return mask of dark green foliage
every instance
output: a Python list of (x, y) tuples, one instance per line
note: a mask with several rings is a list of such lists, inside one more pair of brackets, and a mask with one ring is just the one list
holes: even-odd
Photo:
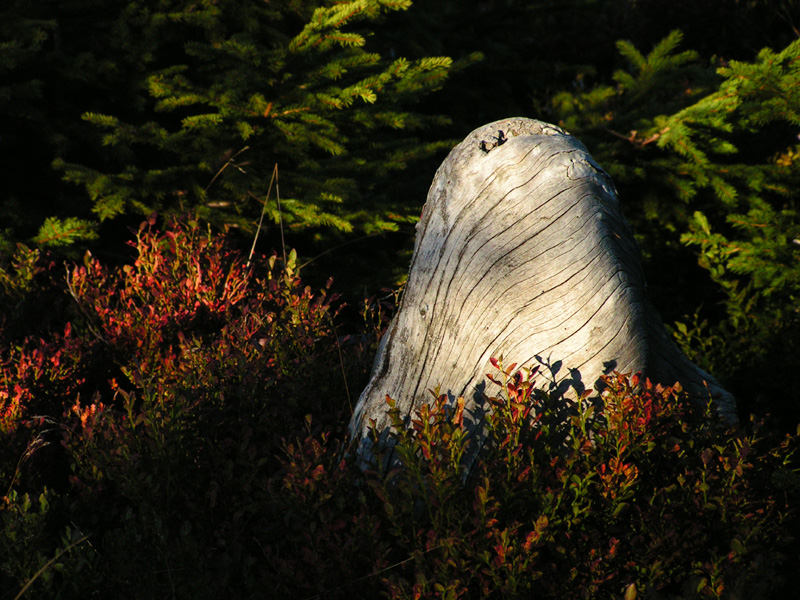
[[(716, 69), (704, 66), (695, 52), (676, 50), (682, 36), (675, 30), (645, 56), (625, 41), (617, 44), (631, 68), (614, 73), (615, 85), (598, 86), (580, 94), (561, 92), (553, 101), (563, 124), (585, 142), (597, 160), (615, 177), (627, 213), (649, 261), (661, 267), (651, 277), (657, 304), (661, 293), (670, 298), (669, 304), (691, 314), (705, 301), (701, 314), (682, 318), (676, 325), (676, 336), (693, 359), (726, 381), (742, 400), (743, 414), (764, 409), (753, 396), (784, 395), (784, 401), (775, 400), (769, 408), (794, 423), (799, 396), (781, 387), (753, 390), (745, 366), (766, 372), (785, 372), (798, 362), (800, 275), (800, 224), (796, 195), (800, 178), (797, 138), (793, 131), (800, 123), (800, 62), (800, 42), (794, 41), (779, 53), (765, 48), (753, 62), (719, 61)], [(679, 242), (699, 248), (699, 265), (705, 269), (714, 285), (678, 271), (682, 253)], [(677, 301), (670, 289), (680, 280), (690, 293)], [(671, 312), (669, 318), (681, 319), (680, 313)], [(669, 280), (660, 274), (669, 268)]]
[[(247, 0), (138, 2), (72, 0), (37, 4), (16, 1), (7, 12), (9, 56), (0, 67), (23, 79), (32, 65), (42, 76), (0, 90), (0, 114), (12, 120), (25, 105), (30, 116), (49, 123), (36, 133), (40, 152), (53, 151), (54, 166), (66, 180), (85, 188), (84, 194), (69, 186), (56, 206), (44, 198), (33, 199), (33, 219), (43, 210), (54, 210), (35, 239), (41, 245), (62, 245), (92, 239), (98, 223), (129, 215), (197, 210), (203, 218), (252, 231), (266, 201), (269, 174), (277, 162), (284, 177), (282, 217), (286, 225), (300, 229), (373, 232), (395, 228), (417, 212), (417, 205), (385, 192), (408, 164), (446, 148), (450, 143), (417, 139), (419, 132), (448, 120), (412, 112), (418, 97), (441, 86), (453, 62), (448, 57), (385, 58), (371, 49), (369, 25), (378, 26), (388, 13), (409, 9), (410, 0), (305, 1), (251, 2)], [(25, 191), (5, 197), (8, 212), (19, 212)], [(269, 223), (278, 223), (278, 207), (274, 193), (266, 207)], [(23, 149), (27, 146), (25, 125), (9, 123)], [(66, 102), (65, 107), (47, 110), (44, 100)], [(11, 150), (15, 139), (1, 140)], [(43, 44), (53, 31), (53, 44)], [(31, 228), (31, 219), (18, 224)], [(25, 102), (22, 92), (36, 101)]]
[[(614, 75), (615, 85), (598, 86), (582, 94), (561, 93), (552, 100), (562, 123), (589, 146), (597, 160), (607, 168), (625, 193), (620, 195), (632, 208), (630, 218), (638, 225), (642, 215), (667, 231), (684, 228), (693, 213), (685, 205), (692, 204), (712, 210), (718, 215), (772, 199), (777, 194), (781, 200), (789, 193), (796, 174), (786, 159), (779, 161), (768, 151), (754, 152), (745, 145), (757, 146), (765, 137), (776, 151), (791, 152), (792, 135), (777, 135), (764, 128), (766, 121), (761, 104), (780, 106), (781, 110), (769, 111), (769, 121), (797, 122), (794, 87), (799, 74), (792, 58), (798, 54), (798, 42), (793, 43), (777, 56), (766, 49), (756, 64), (734, 63), (716, 70), (723, 79), (715, 77), (714, 70), (698, 63), (698, 54), (690, 51), (676, 52), (682, 36), (675, 30), (645, 57), (628, 42), (618, 42), (619, 51), (630, 64), (631, 71), (619, 70)], [(753, 88), (763, 88), (757, 101), (753, 97)]]
[(25, 2), (10, 0), (6, 5), (4, 18), (0, 24), (0, 40), (2, 40), (0, 59), (0, 73), (4, 77), (0, 86), (0, 114), (19, 119), (33, 119), (39, 117), (34, 110), (30, 110), (30, 105), (41, 98), (44, 82), (36, 78), (23, 76), (24, 72), (34, 67), (36, 59), (55, 26), (55, 22), (24, 17), (18, 12)]

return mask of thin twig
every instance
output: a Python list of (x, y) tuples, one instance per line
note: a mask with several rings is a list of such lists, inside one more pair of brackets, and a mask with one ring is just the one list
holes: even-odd
[[(385, 234), (387, 231), (379, 231), (373, 233), (367, 234), (351, 240), (342, 243), (326, 250), (310, 259), (298, 267), (300, 270), (325, 255), (346, 246), (360, 241), (369, 238)], [(406, 233), (402, 231), (397, 231), (396, 233)], [(389, 233), (395, 233), (390, 231)]]
[(342, 374), (351, 418), (353, 414), (353, 408), (351, 396), (349, 390), (343, 358), (341, 346), (335, 324), (332, 317), (329, 312), (325, 311), (328, 317), (332, 326), (338, 352), (341, 371)]
[(282, 213), (279, 188), (278, 166), (276, 162), (274, 170), (276, 190), (276, 197), (278, 209), (279, 224), (281, 236), (281, 243), (283, 256), (284, 266), (286, 265), (286, 249), (284, 237), (284, 231), (282, 217)]
[(76, 546), (89, 539), (89, 535), (85, 535), (74, 542), (59, 552), (36, 572), (25, 584), (19, 592), (14, 598), (14, 600), (19, 600), (26, 591), (39, 576), (65, 553), (69, 551)]
[(35, 451), (44, 446), (48, 445), (41, 436), (41, 431), (28, 445), (26, 449), (20, 457), (19, 459), (5, 495), (4, 497), (9, 497), (14, 485), (19, 477), (24, 462), (29, 459)]
[[(263, 220), (270, 197), (273, 184), (276, 180), (278, 172), (278, 164), (276, 163), (274, 167), (268, 190), (267, 196), (263, 204), (262, 212), (260, 218), (257, 229), (248, 259), (245, 267), (249, 267), (254, 254), (257, 241), (262, 226)], [(260, 202), (260, 199), (253, 194), (249, 192), (248, 193), (253, 197)], [(281, 228), (282, 244), (283, 242), (282, 218), (281, 221)], [(280, 220), (280, 204), (278, 204), (279, 218)], [(285, 248), (284, 250), (284, 265), (285, 263)]]
[[(337, 590), (360, 582), (373, 577), (395, 568), (415, 559), (415, 556), (411, 556), (406, 559), (388, 566), (384, 568), (361, 577), (352, 581), (333, 588), (333, 590)], [(429, 553), (444, 547), (447, 544), (444, 542), (422, 553), (422, 555)], [(314, 600), (321, 597), (320, 593), (305, 598), (302, 600)]]
[[(204, 191), (208, 191), (208, 190), (215, 181), (229, 165), (233, 163), (234, 159), (240, 154), (245, 151), (249, 149), (249, 146), (245, 146), (235, 154), (229, 158), (223, 166), (216, 173), (208, 184), (204, 189)], [(241, 167), (237, 167), (240, 171), (244, 171)]]
[(642, 148), (647, 145), (656, 141), (665, 133), (669, 130), (669, 127), (663, 129), (647, 138), (642, 138), (638, 137), (638, 131), (632, 129), (628, 137), (614, 130), (607, 127), (603, 127), (604, 130), (618, 138), (626, 141), (638, 148)]
[(86, 326), (90, 332), (94, 335), (97, 340), (104, 344), (108, 344), (108, 342), (102, 334), (95, 329), (92, 325), (93, 316), (85, 308), (81, 302), (71, 282), (72, 272), (67, 264), (66, 269), (67, 276), (66, 282), (69, 293), (75, 302), (78, 309), (84, 316), (86, 320)]

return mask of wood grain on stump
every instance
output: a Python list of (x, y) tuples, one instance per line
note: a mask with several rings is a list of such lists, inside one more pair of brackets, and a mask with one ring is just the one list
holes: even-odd
[(476, 130), (452, 150), (435, 175), (417, 231), (414, 253), (401, 305), (382, 340), (369, 383), (360, 397), (349, 428), (363, 459), (370, 455), (367, 433), (371, 419), (381, 431), (388, 427), (386, 394), (396, 400), (402, 414), (412, 414), (416, 407), (431, 400), (429, 391), (438, 388), (452, 398), (465, 397), (467, 414), (481, 415), (487, 373), (495, 372), (489, 358), (502, 356), (519, 364), (549, 364), (561, 391), (594, 387), (600, 375), (611, 371), (644, 373), (654, 381), (671, 385), (677, 381), (699, 402), (708, 402), (710, 391), (721, 417), (736, 421), (734, 398), (686, 358), (671, 339), (647, 295), (638, 247), (621, 211), (613, 182), (578, 140), (555, 126), (529, 119), (515, 118), (491, 123)]

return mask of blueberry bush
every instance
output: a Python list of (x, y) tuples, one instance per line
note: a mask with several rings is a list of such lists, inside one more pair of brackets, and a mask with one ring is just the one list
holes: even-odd
[(408, 421), (386, 397), (394, 427), (370, 468), (359, 467), (345, 433), (353, 401), (351, 393), (364, 385), (386, 307), (365, 305), (363, 330), (340, 334), (336, 320), (343, 306), (329, 286), (316, 291), (302, 285), (294, 254), (246, 257), (231, 249), (225, 235), (212, 233), (187, 217), (159, 230), (151, 218), (133, 234), (130, 261), (108, 266), (87, 253), (82, 263), (62, 265), (47, 254), (21, 247), (0, 271), (3, 312), (0, 331), (0, 598), (326, 598), (737, 598), (786, 597), (796, 567), (800, 478), (795, 453), (797, 439), (750, 422), (731, 429), (687, 402), (679, 387), (655, 386), (637, 373), (607, 376), (603, 389), (570, 398), (557, 396), (535, 369), (494, 361), (484, 434), (476, 435), (461, 402), (436, 393)]

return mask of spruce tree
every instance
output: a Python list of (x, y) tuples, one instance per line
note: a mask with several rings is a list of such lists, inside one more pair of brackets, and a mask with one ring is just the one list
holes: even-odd
[[(117, 115), (114, 105), (82, 116), (102, 134), (100, 142), (109, 152), (105, 165), (58, 159), (56, 165), (69, 181), (85, 186), (97, 218), (102, 221), (124, 214), (194, 210), (207, 220), (252, 230), (264, 206), (270, 221), (297, 229), (374, 232), (389, 229), (418, 215), (418, 201), (412, 202), (388, 187), (403, 178), (403, 169), (411, 162), (447, 147), (449, 142), (418, 140), (415, 133), (446, 121), (445, 117), (427, 116), (409, 110), (418, 97), (441, 86), (453, 62), (448, 57), (386, 59), (369, 48), (370, 28), (391, 12), (408, 9), (411, 0), (358, 0), (347, 2), (250, 2), (246, 0), (191, 1), (171, 0), (157, 4), (141, 0), (129, 3), (112, 24), (121, 33), (112, 43), (135, 50), (148, 65), (140, 79), (139, 112)], [(278, 164), (281, 185), (280, 212), (275, 191), (266, 202), (273, 165)]]
[[(585, 141), (599, 162), (616, 178), (627, 213), (648, 256), (658, 255), (659, 266), (681, 255), (680, 244), (691, 246), (714, 288), (686, 277), (672, 264), (669, 279), (654, 277), (656, 291), (689, 313), (675, 324), (676, 336), (693, 359), (726, 379), (743, 394), (744, 410), (753, 409), (755, 387), (763, 397), (776, 392), (767, 409), (796, 415), (797, 392), (788, 392), (782, 376), (800, 363), (800, 312), (800, 217), (797, 192), (800, 181), (800, 147), (797, 134), (800, 121), (800, 39), (779, 52), (764, 48), (752, 62), (717, 59), (705, 63), (692, 51), (676, 51), (682, 36), (676, 30), (645, 55), (628, 42), (618, 42), (618, 49), (630, 66), (614, 74), (614, 84), (598, 85), (579, 93), (560, 92), (552, 101), (562, 125)], [(754, 382), (753, 372), (765, 375)]]
[[(41, 223), (47, 219), (36, 241), (60, 245), (96, 237), (90, 221), (72, 216), (60, 221), (52, 216), (56, 209), (49, 203), (30, 203), (30, 197), (46, 197), (53, 193), (52, 184), (58, 182), (48, 165), (57, 142), (59, 125), (48, 105), (57, 104), (58, 99), (49, 83), (52, 61), (48, 60), (58, 32), (58, 21), (46, 10), (35, 10), (27, 0), (9, 0), (0, 10), (0, 157), (0, 181), (4, 182), (0, 201), (0, 257), (13, 251), (12, 239), (30, 237)], [(51, 230), (54, 225), (58, 231)]]

